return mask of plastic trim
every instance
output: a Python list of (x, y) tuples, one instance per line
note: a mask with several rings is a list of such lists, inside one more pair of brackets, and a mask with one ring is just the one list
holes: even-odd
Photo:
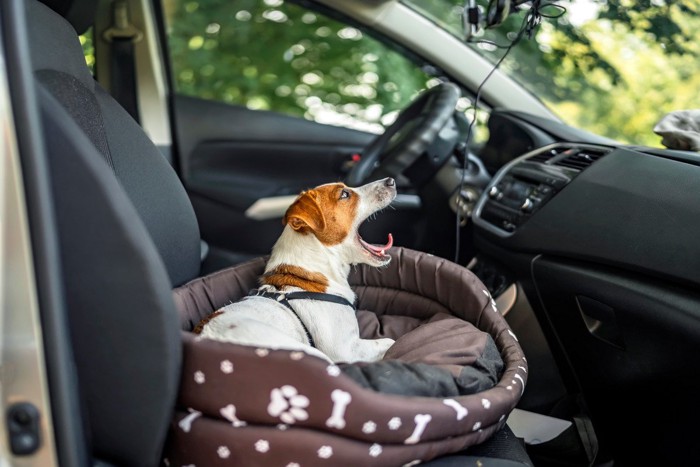
[(492, 179), (482, 193), (477, 203), (472, 216), (473, 222), (479, 227), (501, 238), (507, 238), (513, 235), (516, 231), (510, 232), (500, 228), (482, 218), (481, 214), (487, 201), (489, 200), (488, 195), (489, 190), (500, 182), (510, 171), (513, 167), (535, 155), (555, 149), (560, 148), (569, 148), (573, 147), (577, 148), (595, 150), (611, 150), (611, 147), (597, 145), (574, 143), (554, 143), (536, 149), (526, 153), (512, 160), (501, 168)]

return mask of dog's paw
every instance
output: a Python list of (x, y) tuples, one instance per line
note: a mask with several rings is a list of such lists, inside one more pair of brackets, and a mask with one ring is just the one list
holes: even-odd
[(390, 338), (381, 338), (376, 340), (377, 344), (378, 347), (386, 352), (395, 342), (395, 340)]
[(396, 342), (392, 339), (388, 338), (379, 338), (371, 341), (374, 348), (371, 355), (366, 359), (370, 361), (374, 361), (381, 360), (390, 347)]

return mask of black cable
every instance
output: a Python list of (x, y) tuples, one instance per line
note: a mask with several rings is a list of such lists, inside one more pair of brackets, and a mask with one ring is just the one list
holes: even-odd
[[(542, 16), (549, 19), (561, 17), (566, 11), (566, 7), (550, 2), (542, 2), (539, 0), (534, 0), (530, 8), (526, 13), (516, 36), (507, 47), (500, 47), (496, 44), (489, 41), (474, 41), (471, 43), (490, 43), (500, 48), (506, 48), (504, 53), (478, 86), (473, 103), (474, 113), (473, 117), (468, 126), (466, 138), (467, 151), (474, 125), (477, 119), (478, 107), (481, 93), (484, 86), (493, 74), (499, 67), (512, 49), (522, 38), (526, 32), (530, 39), (534, 31), (540, 23)], [(461, 244), (461, 240), (460, 231), (462, 218), (459, 203), (460, 197), (465, 184), (465, 177), (468, 161), (466, 153), (463, 162), (460, 184), (457, 192), (455, 236), (455, 251), (454, 262), (458, 264)], [(553, 7), (559, 9), (559, 14), (554, 15), (550, 14), (543, 15), (541, 11), (543, 7)]]

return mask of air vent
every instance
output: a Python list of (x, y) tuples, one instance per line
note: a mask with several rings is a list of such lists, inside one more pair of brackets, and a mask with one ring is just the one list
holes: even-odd
[(555, 156), (557, 154), (554, 149), (550, 151), (547, 151), (539, 153), (527, 159), (528, 161), (533, 162), (545, 163)]
[(588, 167), (607, 153), (603, 151), (586, 149), (580, 149), (576, 150), (571, 150), (565, 151), (566, 156), (554, 162), (554, 165), (575, 169), (581, 171)]

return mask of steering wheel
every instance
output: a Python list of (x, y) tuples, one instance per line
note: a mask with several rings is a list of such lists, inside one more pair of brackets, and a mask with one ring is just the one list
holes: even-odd
[(461, 95), (460, 88), (454, 83), (445, 82), (426, 90), (407, 107), (401, 111), (395, 122), (379, 135), (362, 151), (361, 158), (353, 167), (346, 177), (345, 183), (349, 186), (359, 186), (371, 178), (381, 178), (387, 176), (397, 176), (414, 163), (430, 146), (454, 112), (457, 101)]

